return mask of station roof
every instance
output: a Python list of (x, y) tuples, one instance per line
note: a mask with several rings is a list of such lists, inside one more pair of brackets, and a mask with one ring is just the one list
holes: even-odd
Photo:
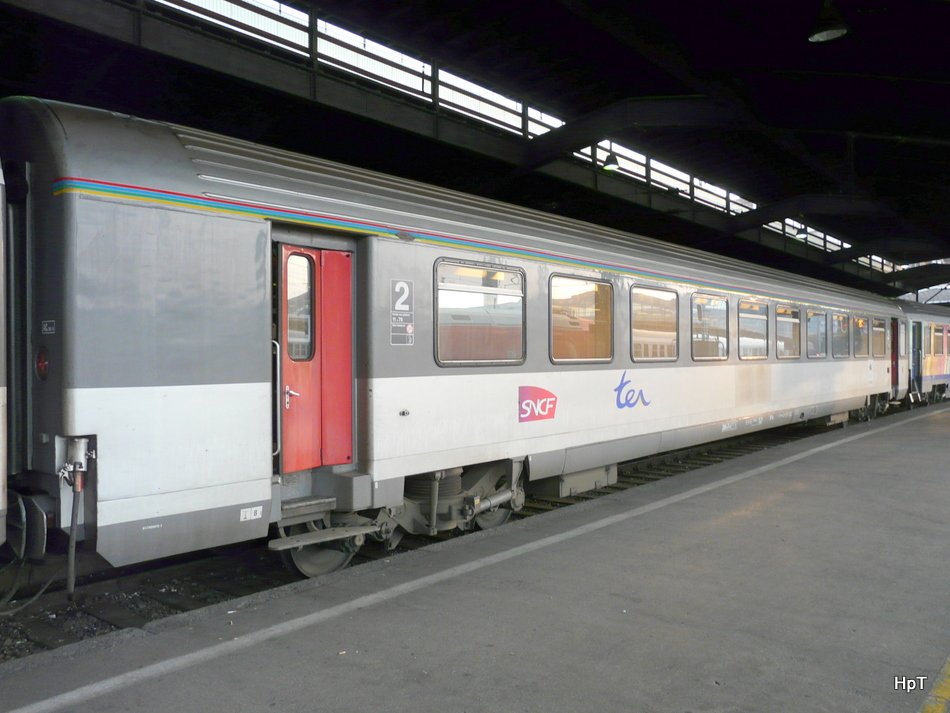
[[(285, 4), (560, 119), (565, 124), (531, 139), (455, 117), (410, 95), (392, 98), (378, 82), (334, 74), (335, 68), (274, 46), (265, 47), (161, 3), (114, 0), (0, 0), (0, 94), (35, 94), (177, 121), (608, 225), (888, 294), (899, 294), (950, 281), (950, 264), (883, 273), (853, 261), (873, 255), (897, 266), (950, 258), (950, 54), (944, 35), (950, 24), (950, 3), (939, 0), (735, 0), (708, 3), (672, 3), (667, 0), (535, 0), (434, 3), (429, 0), (325, 0)], [(599, 150), (585, 157), (575, 152), (608, 140), (687, 175), (688, 190), (635, 175), (602, 174)], [(717, 212), (687, 194), (707, 184), (755, 205)], [(817, 249), (789, 237), (788, 220), (809, 226), (815, 244), (832, 235), (841, 249)], [(844, 22), (848, 34), (828, 42), (808, 41), (819, 20)], [(296, 89), (291, 69), (307, 75), (307, 88)], [(770, 223), (784, 230), (784, 236), (762, 228)], [(253, 9), (257, 2), (230, 0)]]

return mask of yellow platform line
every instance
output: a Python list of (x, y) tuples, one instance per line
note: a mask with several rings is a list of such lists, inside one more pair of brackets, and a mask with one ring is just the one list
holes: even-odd
[(948, 658), (940, 673), (937, 675), (930, 693), (920, 709), (918, 713), (947, 713), (950, 709), (950, 658)]

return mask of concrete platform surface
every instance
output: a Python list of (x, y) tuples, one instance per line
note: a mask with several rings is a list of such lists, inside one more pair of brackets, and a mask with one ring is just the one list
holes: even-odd
[(950, 670), (950, 408), (936, 406), (852, 427), (436, 546), (161, 622), (0, 666), (0, 709), (17, 711), (238, 713), (247, 711), (526, 712), (853, 712), (945, 711)]

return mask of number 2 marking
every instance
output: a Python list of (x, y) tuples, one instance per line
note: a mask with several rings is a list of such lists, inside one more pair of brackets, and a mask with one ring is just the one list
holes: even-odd
[(397, 298), (392, 309), (399, 311), (410, 311), (410, 307), (407, 303), (409, 298), (410, 290), (408, 283), (404, 281), (397, 281), (394, 285), (394, 289), (397, 293), (401, 293)]

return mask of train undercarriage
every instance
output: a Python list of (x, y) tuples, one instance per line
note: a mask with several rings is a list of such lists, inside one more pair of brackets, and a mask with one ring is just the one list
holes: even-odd
[[(464, 532), (475, 528), (488, 529), (506, 523), (513, 512), (520, 510), (525, 500), (525, 491), (522, 481), (523, 461), (502, 461), (415, 475), (405, 479), (403, 505), (355, 513), (340, 513), (328, 508), (315, 518), (312, 510), (301, 516), (284, 517), (276, 528), (279, 536), (269, 542), (269, 549), (280, 552), (287, 563), (305, 576), (317, 576), (346, 566), (368, 538), (380, 543), (388, 550), (395, 549), (405, 533), (430, 536), (453, 531)], [(323, 498), (324, 504), (332, 509), (334, 498)]]

